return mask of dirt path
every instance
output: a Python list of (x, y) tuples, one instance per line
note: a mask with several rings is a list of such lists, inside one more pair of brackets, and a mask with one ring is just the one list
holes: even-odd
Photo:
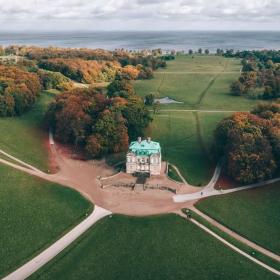
[[(0, 163), (5, 164), (31, 175), (39, 177), (45, 180), (53, 182), (73, 188), (81, 193), (93, 203), (114, 213), (136, 216), (142, 216), (166, 213), (170, 213), (183, 207), (188, 207), (192, 205), (193, 201), (180, 204), (173, 203), (173, 193), (166, 191), (149, 189), (141, 192), (135, 192), (129, 189), (112, 187), (110, 188), (101, 188), (101, 184), (100, 177), (107, 177), (115, 174), (115, 170), (107, 165), (104, 161), (85, 161), (74, 159), (64, 153), (62, 148), (59, 145), (51, 144), (51, 150), (56, 162), (59, 167), (59, 171), (55, 174), (47, 174), (43, 172), (30, 169), (16, 164), (0, 158)], [(160, 183), (167, 186), (176, 184), (165, 176), (151, 180), (153, 185)], [(181, 191), (178, 193), (195, 193), (200, 188), (184, 185), (178, 183), (178, 187)]]

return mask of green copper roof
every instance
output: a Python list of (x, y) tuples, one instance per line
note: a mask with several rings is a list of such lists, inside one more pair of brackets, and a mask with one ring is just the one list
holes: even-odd
[(130, 147), (129, 145), (129, 150), (137, 155), (150, 155), (154, 154), (159, 153), (161, 152), (161, 148), (159, 143), (157, 142), (144, 140), (140, 142), (136, 141), (131, 142)]

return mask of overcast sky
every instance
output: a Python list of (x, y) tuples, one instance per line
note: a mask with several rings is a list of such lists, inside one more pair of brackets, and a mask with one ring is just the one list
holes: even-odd
[(235, 30), (280, 30), (280, 0), (172, 0), (71, 0), (0, 0), (0, 30), (105, 30), (198, 30), (196, 29), (206, 30), (210, 29), (217, 30), (222, 30), (226, 29)]

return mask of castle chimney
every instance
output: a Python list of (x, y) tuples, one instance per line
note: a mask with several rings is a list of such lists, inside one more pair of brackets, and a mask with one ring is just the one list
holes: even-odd
[(151, 141), (151, 137), (148, 137), (147, 140), (148, 143), (152, 142)]
[(141, 137), (138, 137), (137, 140), (138, 143), (141, 143), (142, 140)]

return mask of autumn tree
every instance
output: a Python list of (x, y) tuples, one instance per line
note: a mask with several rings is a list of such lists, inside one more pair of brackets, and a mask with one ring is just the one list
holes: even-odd
[(8, 66), (0, 65), (0, 116), (9, 116), (20, 115), (31, 108), (39, 94), (41, 87), (40, 82), (38, 76), (34, 73), (30, 73), (14, 66)]
[(244, 94), (244, 86), (240, 81), (236, 81), (232, 83), (230, 88), (230, 92), (232, 95), (239, 96), (243, 94)]
[(64, 143), (70, 143), (83, 148), (93, 157), (100, 157), (108, 153), (114, 153), (124, 151), (128, 148), (129, 137), (136, 137), (143, 134), (143, 130), (147, 127), (151, 119), (142, 99), (136, 95), (132, 95), (125, 98), (118, 96), (106, 96), (103, 92), (93, 88), (83, 89), (80, 88), (65, 92), (57, 96), (54, 102), (51, 103), (46, 114), (46, 121), (48, 125), (52, 127), (55, 137), (60, 141)]
[(268, 133), (269, 124), (266, 120), (250, 113), (236, 113), (231, 116), (221, 121), (218, 125), (215, 131), (215, 155), (224, 159), (227, 174), (239, 182), (247, 184), (249, 183), (261, 181), (272, 177), (274, 174), (277, 167), (273, 150)]

